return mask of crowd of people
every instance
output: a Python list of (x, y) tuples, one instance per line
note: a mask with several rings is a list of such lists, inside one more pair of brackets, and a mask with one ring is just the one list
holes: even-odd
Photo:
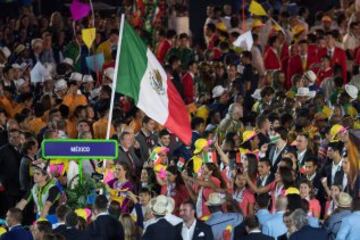
[[(120, 18), (116, 15), (91, 15), (75, 22), (64, 12), (54, 12), (49, 16), (36, 16), (31, 6), (23, 6), (18, 18), (8, 17), (0, 19), (0, 219), (0, 239), (68, 240), (73, 239), (179, 240), (204, 239), (225, 240), (317, 239), (356, 240), (360, 233), (360, 179), (359, 175), (360, 143), (360, 99), (360, 1), (333, 1), (328, 11), (311, 12), (301, 1), (259, 1), (268, 15), (249, 13), (248, 3), (207, 7), (203, 33), (191, 32), (176, 24), (176, 17), (188, 17), (188, 1), (124, 1), (122, 7), (127, 20), (155, 54), (186, 104), (192, 128), (192, 143), (187, 145), (136, 107), (129, 97), (116, 94), (110, 132), (119, 145), (119, 158), (112, 161), (83, 160), (82, 165), (84, 180), (79, 179), (78, 161), (70, 159), (43, 159), (40, 145), (44, 139), (106, 139), (107, 129), (119, 34)], [(92, 48), (85, 46), (81, 29), (96, 27), (96, 37)], [(102, 53), (104, 60), (102, 68), (97, 70), (87, 64), (87, 57)], [(234, 40), (251, 30), (252, 46), (234, 46)], [(192, 42), (200, 33), (204, 43)]]

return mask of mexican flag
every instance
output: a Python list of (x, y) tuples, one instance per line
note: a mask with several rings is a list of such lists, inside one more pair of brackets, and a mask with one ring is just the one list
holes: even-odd
[(120, 47), (118, 53), (115, 74), (116, 86), (115, 91), (133, 98), (138, 108), (142, 110), (145, 114), (165, 127), (180, 138), (186, 145), (190, 144), (192, 135), (188, 113), (185, 105), (183, 101), (169, 77), (155, 56), (143, 42), (138, 35), (125, 20), (122, 35), (120, 34), (121, 42), (119, 42)]

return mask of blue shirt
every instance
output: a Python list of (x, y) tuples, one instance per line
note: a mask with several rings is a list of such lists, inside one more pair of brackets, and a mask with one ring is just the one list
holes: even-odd
[(274, 216), (266, 209), (260, 209), (256, 212), (255, 216), (256, 215), (259, 221), (260, 225), (260, 227), (271, 218)]
[(276, 213), (268, 220), (268, 221), (263, 224), (262, 229), (263, 234), (273, 237), (276, 239), (287, 232), (287, 229), (283, 221), (283, 216), (285, 212), (284, 211), (280, 211)]
[(339, 230), (337, 234), (336, 240), (358, 240), (360, 236), (360, 229), (359, 225), (360, 219), (360, 211), (356, 211), (354, 212), (348, 216), (342, 219), (342, 222)]
[[(223, 213), (220, 211), (213, 213), (209, 219), (205, 222), (211, 227), (214, 237), (214, 240), (219, 240), (223, 239), (223, 233), (227, 226), (229, 225), (233, 227), (234, 228), (242, 223), (243, 219), (242, 215), (238, 213)], [(230, 238), (233, 239), (233, 236)]]

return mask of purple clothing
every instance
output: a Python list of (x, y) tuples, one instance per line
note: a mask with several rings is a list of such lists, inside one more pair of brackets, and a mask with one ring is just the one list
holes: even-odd
[[(129, 181), (123, 182), (125, 183), (120, 183), (117, 178), (114, 179), (108, 182), (109, 187), (113, 189), (118, 191), (120, 190), (124, 190), (133, 191), (134, 189), (134, 185)], [(123, 192), (119, 192), (118, 196), (118, 200), (119, 199), (124, 199), (121, 201), (117, 201), (120, 203), (121, 213), (131, 213), (129, 212), (129, 208), (128, 206), (129, 200), (127, 197), (127, 192), (125, 191), (121, 191)], [(117, 199), (113, 199), (113, 200), (117, 200)]]

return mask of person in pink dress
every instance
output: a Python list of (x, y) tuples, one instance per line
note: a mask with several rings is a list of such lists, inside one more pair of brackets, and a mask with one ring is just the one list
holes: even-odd
[(254, 213), (254, 209), (255, 199), (254, 195), (246, 186), (246, 176), (239, 172), (235, 175), (234, 186), (233, 198), (238, 204), (239, 208), (241, 209), (244, 216), (253, 215)]
[(311, 217), (320, 218), (321, 208), (319, 201), (315, 198), (312, 196), (312, 192), (313, 188), (312, 189), (312, 184), (309, 180), (305, 179), (301, 181), (300, 186), (300, 195), (302, 199), (306, 199), (309, 203), (309, 215), (313, 216)]

